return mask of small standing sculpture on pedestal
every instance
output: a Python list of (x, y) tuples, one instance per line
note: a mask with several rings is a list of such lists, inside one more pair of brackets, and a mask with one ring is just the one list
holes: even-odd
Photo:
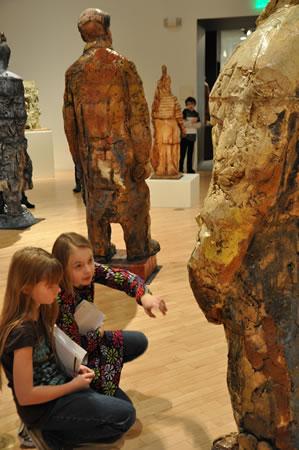
[(155, 174), (153, 178), (180, 178), (179, 169), (180, 145), (180, 135), (185, 133), (182, 113), (181, 108), (176, 97), (171, 93), (171, 81), (170, 77), (167, 73), (167, 69), (164, 64), (162, 67), (162, 75), (158, 83), (152, 107), (152, 119), (154, 130), (154, 142), (152, 152), (152, 164), (154, 168)]
[(216, 82), (210, 96), (210, 106), (215, 152), (212, 181), (198, 221), (200, 228), (197, 244), (189, 263), (190, 280), (194, 295), (209, 321), (224, 325), (228, 346), (228, 384), (233, 410), (239, 433), (216, 441), (213, 449), (284, 450), (299, 450), (299, 355), (298, 224), (299, 210), (298, 187), (299, 94), (299, 0), (271, 0), (258, 22), (257, 30), (233, 53)]
[(79, 18), (78, 27), (82, 37), (86, 44), (83, 55), (67, 70), (63, 114), (66, 134), (74, 162), (80, 174), (84, 191), (83, 195), (86, 205), (88, 233), (97, 261), (110, 261), (116, 251), (115, 247), (111, 242), (111, 223), (120, 223), (123, 229), (128, 261), (147, 260), (157, 253), (160, 247), (158, 242), (151, 239), (150, 228), (150, 201), (149, 190), (145, 181), (151, 172), (150, 155), (151, 139), (148, 109), (144, 94), (142, 83), (134, 64), (112, 49), (112, 39), (110, 29), (110, 16), (98, 9), (91, 8), (84, 11)]
[(21, 78), (15, 74), (7, 70), (10, 56), (10, 49), (6, 42), (5, 36), (2, 32), (0, 35), (0, 229), (21, 228), (25, 228), (37, 222), (32, 214), (21, 204), (22, 191), (28, 189), (32, 189), (32, 164), (29, 156), (27, 152), (27, 142), (24, 132), (25, 131), (26, 115), (23, 83)]
[(31, 130), (41, 129), (40, 122), (40, 114), (39, 103), (38, 90), (36, 86), (35, 81), (27, 81), (23, 81), (25, 96), (25, 102), (27, 117), (27, 119), (25, 128)]

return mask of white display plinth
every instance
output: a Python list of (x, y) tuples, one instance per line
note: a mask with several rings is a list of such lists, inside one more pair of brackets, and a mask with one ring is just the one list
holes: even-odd
[(177, 180), (167, 179), (147, 179), (146, 181), (150, 190), (150, 199), (152, 207), (161, 207), (184, 208), (193, 207), (199, 205), (199, 174), (184, 174), (183, 177)]
[(25, 136), (28, 142), (27, 151), (31, 158), (33, 166), (33, 179), (42, 178), (54, 178), (54, 164), (53, 145), (52, 130), (45, 129), (45, 130), (25, 130)]

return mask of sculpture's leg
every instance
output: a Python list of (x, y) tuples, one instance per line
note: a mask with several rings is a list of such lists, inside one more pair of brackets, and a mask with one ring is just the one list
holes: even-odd
[(21, 192), (15, 191), (14, 192), (8, 191), (3, 191), (3, 198), (4, 202), (6, 205), (7, 209), (6, 214), (9, 216), (17, 216), (22, 215), (23, 211), (23, 209), (21, 205)]
[(86, 209), (87, 224), (88, 230), (88, 236), (93, 248), (95, 258), (98, 259), (102, 258), (104, 260), (109, 261), (116, 252), (115, 248), (113, 244), (111, 244), (111, 228), (110, 223), (107, 216), (107, 211), (103, 211), (93, 208), (89, 205)]
[(167, 146), (167, 173), (170, 175), (177, 175), (179, 170), (179, 145), (178, 143), (176, 144), (171, 144)]
[(159, 244), (155, 241), (151, 240), (150, 231), (149, 198), (149, 190), (145, 182), (142, 182), (135, 185), (128, 193), (126, 197), (126, 202), (122, 202), (120, 206), (120, 223), (123, 229), (125, 244), (126, 242), (127, 259), (131, 261), (143, 259), (158, 252), (160, 248)]
[(167, 146), (163, 144), (160, 144), (159, 147), (160, 148), (159, 153), (158, 163), (156, 171), (156, 175), (161, 176), (165, 175), (167, 172), (167, 165), (166, 161), (167, 155), (167, 149), (166, 151)]

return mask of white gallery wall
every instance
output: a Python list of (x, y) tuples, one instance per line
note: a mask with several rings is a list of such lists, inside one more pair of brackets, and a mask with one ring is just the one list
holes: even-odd
[[(111, 13), (111, 27), (114, 49), (126, 56), (134, 62), (143, 81), (148, 104), (151, 105), (156, 84), (161, 72), (161, 65), (166, 64), (172, 79), (173, 92), (182, 102), (186, 95), (196, 95), (196, 48), (197, 18), (217, 18), (252, 15), (257, 14), (253, 7), (254, 0), (80, 0), (0, 0), (0, 31), (5, 32), (12, 52), (9, 69), (27, 80), (35, 80), (40, 93), (41, 125), (53, 130), (55, 169), (60, 170), (69, 169), (73, 167), (63, 129), (62, 108), (64, 85), (64, 73), (69, 66), (82, 52), (84, 44), (77, 30), (77, 17), (86, 7), (96, 7)], [(182, 18), (182, 26), (177, 29), (164, 28), (163, 18)]]

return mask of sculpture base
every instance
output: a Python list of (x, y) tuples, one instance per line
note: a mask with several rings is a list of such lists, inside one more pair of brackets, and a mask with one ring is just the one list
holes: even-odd
[[(47, 129), (25, 130), (25, 135), (27, 139), (28, 143), (28, 152), (32, 160), (33, 166), (33, 171), (34, 179), (43, 178), (54, 178), (55, 175), (54, 160), (53, 141), (52, 130)], [(41, 148), (42, 150), (42, 159), (41, 156)]]
[(238, 434), (239, 433), (236, 432), (232, 433), (228, 434), (230, 435), (223, 436), (219, 438), (214, 441), (212, 446), (212, 450), (237, 450), (239, 449), (238, 438)]
[(244, 450), (242, 449), (251, 450), (273, 450), (273, 448), (268, 442), (264, 441), (259, 441), (256, 437), (251, 434), (233, 432), (228, 435), (219, 438), (214, 441), (211, 450)]
[(152, 179), (166, 179), (177, 180), (183, 177), (183, 174), (181, 173), (174, 175), (158, 175), (154, 174), (149, 178)]
[(24, 208), (23, 213), (17, 216), (10, 216), (6, 214), (0, 214), (0, 229), (22, 229), (27, 228), (37, 223), (44, 219), (36, 219), (32, 214), (27, 208)]
[[(128, 261), (126, 257), (126, 250), (118, 250), (114, 257), (108, 262), (112, 267), (121, 268), (128, 270), (140, 276), (146, 281), (158, 268), (156, 255), (151, 256), (143, 260), (133, 261)], [(98, 260), (95, 256), (95, 260), (98, 261)]]
[(152, 178), (145, 180), (150, 190), (151, 207), (188, 208), (198, 206), (200, 199), (200, 195), (199, 174), (184, 174), (179, 180), (171, 179), (154, 179)]

